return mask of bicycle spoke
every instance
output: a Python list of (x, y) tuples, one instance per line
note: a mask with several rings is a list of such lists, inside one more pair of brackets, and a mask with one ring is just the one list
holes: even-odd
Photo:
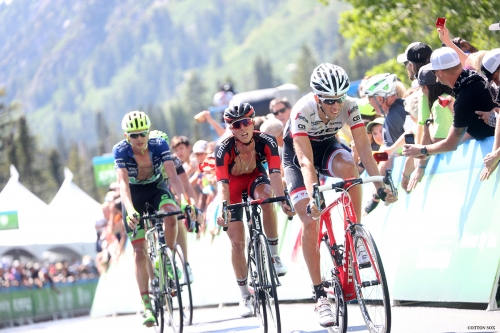
[(390, 332), (391, 318), (390, 301), (385, 274), (378, 250), (372, 237), (368, 231), (361, 226), (357, 224), (353, 237), (355, 253), (358, 253), (358, 249), (363, 246), (366, 251), (370, 261), (365, 264), (358, 264), (358, 267), (353, 267), (354, 275), (355, 289), (362, 314), (368, 329), (372, 333), (385, 333)]

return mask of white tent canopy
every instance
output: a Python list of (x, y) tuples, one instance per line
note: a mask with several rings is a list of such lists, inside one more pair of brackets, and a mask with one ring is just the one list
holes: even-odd
[(49, 211), (51, 215), (51, 220), (47, 222), (46, 227), (51, 230), (50, 237), (44, 237), (43, 243), (56, 244), (79, 243), (95, 243), (96, 238), (95, 225), (95, 221), (102, 218), (102, 212), (101, 205), (77, 186), (73, 181), (73, 173), (67, 168), (64, 169), (65, 179), (61, 187), (56, 195), (49, 205)]
[(0, 194), (0, 212), (11, 211), (18, 211), (19, 229), (7, 230), (0, 230), (0, 254), (8, 250), (8, 248), (21, 247), (28, 249), (25, 247), (38, 243), (39, 239), (43, 237), (42, 223), (48, 219), (48, 205), (31, 192), (19, 182), (19, 174), (14, 165), (10, 165), (10, 171), (11, 177), (6, 185)]
[(49, 258), (56, 252), (76, 253), (81, 256), (87, 254), (95, 257), (95, 247), (96, 235), (94, 226), (96, 220), (102, 217), (102, 211), (99, 203), (93, 199), (72, 182), (73, 175), (69, 169), (65, 168), (65, 180), (50, 205), (46, 204), (27, 189), (19, 182), (19, 174), (13, 165), (11, 167), (11, 178), (0, 195), (0, 211), (18, 211), (19, 229), (13, 230), (0, 230), (0, 256), (14, 249), (23, 249), (33, 254), (40, 260)]

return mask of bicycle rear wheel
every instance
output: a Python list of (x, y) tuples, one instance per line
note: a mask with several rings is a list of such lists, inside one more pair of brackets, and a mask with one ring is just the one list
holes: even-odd
[(263, 297), (261, 311), (266, 312), (267, 324), (264, 328), (264, 332), (276, 332), (281, 333), (281, 326), (279, 304), (277, 293), (276, 275), (269, 247), (268, 248), (267, 238), (262, 234), (260, 234), (258, 240), (257, 246), (258, 250), (257, 255), (257, 263), (258, 263), (261, 276), (261, 293)]
[(342, 287), (338, 278), (334, 273), (335, 271), (334, 259), (330, 250), (328, 236), (325, 237), (320, 244), (320, 269), (322, 281), (325, 289), (332, 313), (336, 319), (334, 326), (327, 327), (328, 332), (333, 333), (346, 333), (347, 329), (347, 303), (345, 302)]
[(168, 321), (174, 333), (183, 333), (183, 317), (182, 298), (178, 295), (181, 289), (177, 273), (177, 269), (175, 252), (172, 252), (169, 248), (165, 248), (166, 257), (172, 266), (173, 278), (168, 277), (168, 266), (165, 261), (163, 269), (166, 283), (164, 287), (164, 296), (166, 300), (165, 308), (168, 315)]
[(193, 316), (193, 306), (191, 286), (191, 282), (187, 273), (187, 267), (182, 250), (179, 244), (176, 244), (175, 249), (176, 255), (179, 259), (179, 267), (182, 273), (182, 277), (180, 280), (180, 290), (179, 295), (182, 299), (183, 311), (183, 320), (185, 325), (191, 325)]
[(362, 314), (368, 329), (372, 333), (389, 333), (391, 326), (391, 314), (390, 301), (387, 283), (385, 273), (380, 255), (374, 240), (369, 231), (361, 225), (355, 225), (352, 237), (354, 247), (355, 255), (360, 247), (364, 246), (370, 259), (369, 263), (363, 264), (358, 263), (358, 267), (353, 267), (355, 288), (356, 294)]

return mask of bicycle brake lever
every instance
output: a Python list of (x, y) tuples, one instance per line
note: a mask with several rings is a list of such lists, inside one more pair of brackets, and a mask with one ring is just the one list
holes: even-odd
[(396, 187), (394, 185), (392, 178), (392, 170), (386, 170), (386, 175), (384, 178), (384, 184), (388, 185), (390, 187), (391, 191), (396, 198), (398, 196), (398, 192)]

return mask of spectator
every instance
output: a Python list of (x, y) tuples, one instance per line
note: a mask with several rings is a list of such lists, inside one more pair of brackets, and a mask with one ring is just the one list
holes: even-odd
[(452, 41), (454, 44), (466, 54), (469, 54), (474, 53), (479, 51), (467, 41), (466, 40), (459, 37), (455, 37)]
[(219, 87), (219, 91), (214, 95), (213, 100), (213, 105), (217, 107), (223, 107), (228, 106), (233, 96), (237, 93), (230, 82), (226, 82)]
[(284, 128), (290, 116), (291, 110), (292, 110), (292, 106), (288, 100), (287, 98), (276, 98), (271, 101), (269, 106), (270, 110), (270, 113), (283, 124)]
[[(395, 142), (407, 129), (411, 128), (414, 124), (409, 115), (404, 108), (404, 100), (396, 96), (396, 75), (387, 73), (377, 75), (369, 79), (365, 85), (364, 92), (367, 94), (371, 104), (376, 110), (378, 109), (385, 117), (385, 121), (383, 126), (384, 130), (384, 148), (392, 146)], [(386, 168), (391, 170), (394, 156), (393, 154), (388, 161), (379, 163), (379, 169), (381, 174), (385, 175)], [(366, 214), (370, 213), (378, 205), (379, 199), (375, 193), (373, 198), (365, 209)]]
[[(278, 146), (279, 149), (281, 149), (283, 145), (283, 133), (284, 127), (283, 122), (276, 118), (270, 118), (266, 120), (265, 120), (261, 126), (260, 131), (264, 133), (273, 135), (276, 139)], [(281, 150), (280, 152), (280, 157), (281, 155)]]
[(482, 50), (477, 52), (476, 52), (469, 55), (465, 63), (464, 68), (465, 69), (470, 69), (474, 70), (479, 73), (481, 73), (482, 60), (485, 55), (488, 51)]
[(206, 110), (202, 111), (193, 117), (196, 121), (200, 123), (206, 122), (212, 126), (218, 136), (223, 136), (226, 131), (226, 130), (220, 123), (213, 119), (212, 115), (211, 115), (210, 111)]
[(255, 117), (254, 120), (254, 129), (258, 131), (260, 131), (260, 128), (261, 126), (267, 118), (263, 116), (259, 116), (261, 117)]
[(427, 146), (423, 145), (405, 145), (403, 153), (406, 156), (412, 156), (421, 158), (425, 158), (431, 154), (437, 154), (455, 150), (463, 138), (467, 139), (474, 138), (479, 140), (494, 135), (494, 129), (486, 124), (476, 116), (475, 110), (492, 110), (495, 106), (489, 90), (485, 88), (487, 82), (485, 78), (474, 71), (468, 70), (464, 70), (458, 55), (454, 50), (448, 47), (444, 47), (433, 51), (431, 58), (431, 63), (425, 66), (424, 69), (432, 71), (436, 76), (439, 82), (452, 88), (452, 94), (456, 99), (454, 105), (454, 116), (453, 123), (446, 138), (436, 143)]
[(194, 173), (195, 173), (197, 169), (197, 162), (195, 158), (191, 158), (191, 147), (189, 139), (185, 136), (174, 136), (171, 141), (171, 147), (176, 156), (180, 159), (183, 164), (184, 169), (189, 178)]
[[(378, 151), (383, 144), (383, 130), (384, 118), (376, 118), (375, 120), (367, 124), (366, 129), (371, 146), (372, 151)], [(353, 140), (351, 144), (353, 159), (356, 163), (359, 174), (360, 174), (366, 169), (362, 163), (358, 153), (355, 145)]]

